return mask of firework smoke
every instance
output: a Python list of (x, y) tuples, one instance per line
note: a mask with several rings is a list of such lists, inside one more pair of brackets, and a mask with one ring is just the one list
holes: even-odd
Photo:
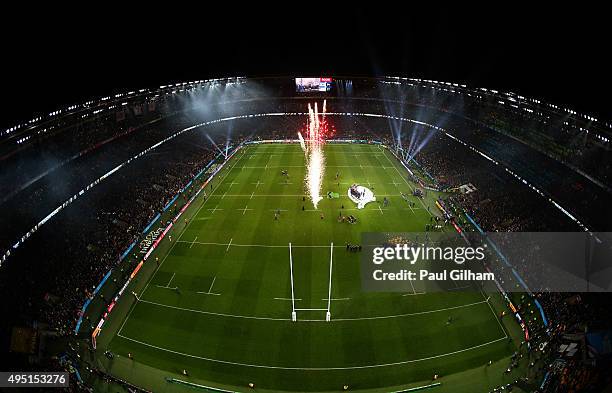
[(317, 209), (318, 202), (323, 199), (321, 195), (321, 190), (325, 167), (325, 160), (323, 152), (323, 147), (328, 129), (325, 119), (326, 107), (326, 101), (324, 101), (321, 115), (319, 114), (317, 103), (314, 104), (314, 109), (308, 103), (308, 121), (306, 129), (307, 134), (305, 140), (299, 131), (298, 134), (301, 146), (305, 153), (307, 166), (307, 171), (305, 181), (307, 191), (315, 209)]

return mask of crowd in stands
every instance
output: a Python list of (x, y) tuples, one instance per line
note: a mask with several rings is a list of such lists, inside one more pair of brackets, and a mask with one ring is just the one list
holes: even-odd
[(451, 139), (443, 136), (434, 136), (415, 158), (421, 166), (437, 180), (442, 187), (456, 187), (470, 183), (476, 187), (476, 191), (468, 193), (454, 193), (448, 198), (453, 202), (462, 206), (485, 231), (506, 231), (510, 232), (547, 230), (555, 227), (558, 231), (579, 229), (572, 222), (547, 201), (528, 188), (498, 166), (490, 162)]
[[(536, 294), (536, 297), (542, 306), (551, 324), (547, 328), (535, 323), (531, 324), (530, 328), (534, 337), (533, 344), (538, 345), (546, 344), (543, 354), (546, 360), (541, 367), (543, 372), (550, 373), (541, 392), (559, 392), (563, 393), (578, 392), (598, 392), (612, 382), (612, 375), (605, 370), (611, 368), (611, 360), (609, 356), (594, 354), (586, 337), (587, 333), (599, 329), (610, 329), (612, 325), (612, 318), (609, 312), (609, 301), (608, 294), (602, 293), (557, 293), (549, 292)], [(577, 352), (568, 352), (563, 350), (565, 346), (572, 343), (576, 344)]]
[[(91, 190), (88, 199), (77, 200), (66, 213), (57, 216), (57, 225), (61, 226), (61, 230), (50, 226), (41, 228), (40, 233), (35, 234), (38, 247), (26, 247), (15, 255), (15, 260), (38, 261), (25, 269), (35, 269), (26, 276), (32, 278), (32, 288), (21, 288), (25, 296), (41, 296), (40, 289), (45, 288), (45, 302), (41, 303), (39, 317), (63, 334), (70, 334), (75, 325), (80, 307), (106, 273), (117, 265), (120, 255), (132, 242), (137, 241), (143, 236), (142, 231), (145, 227), (200, 169), (204, 168), (216, 154), (212, 149), (186, 143), (181, 149), (181, 156), (175, 156), (171, 150), (159, 152), (148, 159), (134, 162), (132, 166), (110, 178)], [(52, 280), (43, 283), (34, 278)], [(41, 271), (48, 273), (40, 277)], [(36, 299), (30, 299), (36, 305)]]

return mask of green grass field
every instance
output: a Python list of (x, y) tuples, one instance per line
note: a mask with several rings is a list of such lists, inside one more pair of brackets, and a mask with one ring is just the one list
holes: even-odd
[[(503, 382), (504, 359), (515, 350), (516, 325), (510, 320), (499, 321), (497, 315), (503, 306), (495, 295), (489, 302), (483, 292), (427, 293), (426, 288), (411, 287), (404, 293), (373, 294), (361, 292), (359, 253), (345, 251), (345, 243), (361, 243), (361, 232), (422, 232), (431, 214), (437, 214), (432, 192), (423, 200), (413, 197), (406, 171), (386, 149), (376, 145), (326, 144), (326, 171), (323, 192), (338, 192), (341, 198), (321, 200), (317, 211), (308, 200), (303, 201), (304, 156), (298, 144), (259, 144), (241, 148), (215, 178), (206, 198), (200, 197), (184, 216), (189, 219), (186, 225), (177, 226), (156, 253), (161, 263), (151, 268), (150, 280), (137, 282), (133, 290), (140, 294), (139, 302), (128, 294), (121, 300), (123, 309), (112, 315), (113, 324), (102, 335), (99, 346), (116, 354), (114, 361), (103, 360), (109, 372), (157, 391), (177, 391), (178, 385), (163, 384), (163, 378), (170, 377), (230, 390), (247, 391), (249, 381), (262, 391), (336, 391), (349, 384), (350, 390), (387, 391), (430, 384), (434, 374), (440, 374), (442, 385), (431, 391), (484, 391)], [(352, 182), (371, 187), (380, 202), (386, 195), (390, 204), (372, 203), (359, 212), (345, 194)], [(288, 243), (292, 243), (294, 298), (298, 322), (291, 321), (291, 279)], [(357, 224), (337, 222), (340, 212), (357, 216)], [(330, 253), (333, 260), (331, 279), (330, 322), (325, 321), (330, 283)], [(406, 203), (399, 193), (407, 193), (415, 208)], [(482, 366), (489, 361), (499, 361), (487, 369)], [(280, 209), (280, 220), (273, 219), (275, 210)], [(280, 171), (289, 171), (288, 182)], [(455, 322), (445, 324), (450, 315)], [(181, 375), (183, 368), (190, 376)]]

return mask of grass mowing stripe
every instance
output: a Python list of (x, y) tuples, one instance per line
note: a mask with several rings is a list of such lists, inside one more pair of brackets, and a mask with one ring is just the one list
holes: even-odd
[[(120, 334), (116, 334), (121, 338), (162, 351), (173, 353), (179, 355), (198, 359), (212, 362), (246, 367), (285, 370), (312, 371), (352, 370), (389, 367), (396, 366), (426, 361), (454, 355), (479, 348), (499, 342), (506, 339), (508, 337), (503, 337), (470, 347), (446, 353), (415, 359), (386, 363), (355, 366), (337, 367), (292, 367), (276, 366), (256, 364), (237, 362), (206, 357), (180, 352), (154, 345), (127, 337)], [(325, 321), (323, 320), (308, 320), (311, 321)]]

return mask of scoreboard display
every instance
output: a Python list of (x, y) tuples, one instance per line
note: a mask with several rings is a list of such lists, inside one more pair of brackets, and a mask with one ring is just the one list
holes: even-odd
[(321, 77), (317, 78), (295, 78), (296, 88), (296, 92), (327, 92), (331, 90), (332, 78), (330, 77)]

